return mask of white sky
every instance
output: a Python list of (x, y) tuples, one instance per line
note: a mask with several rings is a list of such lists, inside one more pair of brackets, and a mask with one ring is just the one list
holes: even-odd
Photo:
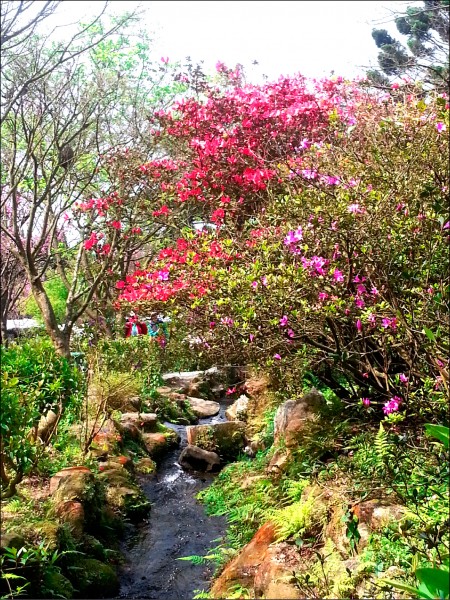
[[(229, 0), (191, 1), (167, 0), (142, 2), (113, 0), (109, 3), (113, 12), (117, 14), (140, 5), (144, 11), (142, 22), (154, 39), (154, 51), (156, 58), (169, 57), (171, 63), (189, 56), (196, 61), (204, 60), (204, 68), (210, 70), (220, 60), (229, 66), (242, 63), (252, 80), (258, 80), (264, 73), (271, 79), (299, 72), (309, 77), (328, 76), (333, 69), (336, 75), (351, 77), (364, 72), (364, 67), (376, 65), (377, 49), (370, 34), (373, 27), (385, 28), (399, 38), (390, 12), (403, 11), (410, 1), (335, 1), (317, 0), (313, 1)], [(104, 2), (98, 1), (84, 2), (65, 0), (59, 12), (58, 23), (73, 22), (99, 11)], [(259, 67), (249, 67), (254, 60), (258, 61)]]

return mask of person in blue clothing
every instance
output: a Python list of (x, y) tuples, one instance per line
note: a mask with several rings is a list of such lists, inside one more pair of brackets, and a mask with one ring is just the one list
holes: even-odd
[(169, 336), (169, 334), (166, 322), (158, 315), (152, 315), (152, 316), (148, 324), (148, 333), (151, 337), (156, 339), (160, 344), (163, 348), (166, 344)]

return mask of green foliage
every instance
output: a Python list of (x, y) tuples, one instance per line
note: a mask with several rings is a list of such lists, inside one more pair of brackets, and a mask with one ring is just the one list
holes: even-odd
[(162, 349), (148, 336), (132, 336), (128, 338), (121, 338), (113, 339), (105, 338), (100, 341), (96, 348), (99, 358), (100, 372), (116, 371), (119, 364), (121, 373), (127, 373), (138, 381), (152, 390), (154, 390), (162, 383), (161, 376), (161, 357)]
[(50, 550), (46, 542), (42, 542), (34, 547), (10, 548), (6, 547), (0, 556), (0, 562), (1, 580), (6, 583), (7, 588), (10, 592), (2, 596), (2, 600), (22, 597), (23, 591), (31, 585), (35, 585), (48, 573), (54, 571), (59, 571), (57, 563), (63, 554), (57, 550)]
[(290, 505), (272, 512), (270, 516), (276, 527), (278, 541), (282, 541), (292, 537), (301, 537), (311, 535), (318, 533), (325, 522), (327, 511), (326, 507), (322, 501), (311, 490), (306, 496)]
[(36, 427), (42, 415), (51, 410), (61, 414), (67, 406), (72, 411), (79, 402), (83, 387), (83, 379), (78, 369), (56, 353), (49, 340), (36, 339), (13, 345), (9, 349), (1, 348), (2, 376), (2, 421), (1, 425), (2, 457), (9, 481), (2, 480), (3, 493), (7, 495), (13, 491), (15, 477), (18, 483), (23, 475), (27, 474), (43, 455), (43, 448), (35, 442), (32, 432)]
[[(43, 283), (44, 288), (48, 296), (53, 308), (57, 322), (60, 324), (64, 322), (66, 307), (66, 303), (69, 292), (59, 276), (54, 276)], [(30, 294), (23, 302), (23, 310), (25, 314), (29, 315), (40, 323), (43, 323), (42, 314), (32, 294)]]

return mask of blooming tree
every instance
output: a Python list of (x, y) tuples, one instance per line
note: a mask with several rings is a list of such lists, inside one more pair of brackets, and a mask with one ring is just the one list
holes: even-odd
[(234, 87), (222, 93), (213, 87), (200, 99), (190, 98), (154, 118), (154, 131), (166, 153), (164, 158), (140, 166), (144, 176), (160, 185), (160, 214), (169, 225), (179, 205), (201, 222), (215, 225), (197, 232), (191, 229), (159, 254), (153, 269), (140, 269), (117, 284), (120, 304), (179, 311), (201, 338), (212, 356), (261, 362), (285, 370), (304, 360), (305, 352), (319, 374), (340, 396), (357, 400), (364, 391), (369, 406), (372, 398), (385, 404), (387, 413), (400, 408), (427, 380), (446, 386), (447, 371), (448, 287), (448, 217), (447, 213), (448, 147), (445, 132), (448, 125), (448, 103), (444, 94), (424, 102), (413, 88), (404, 88), (395, 96), (370, 94), (362, 85), (339, 79), (309, 82), (300, 77), (257, 86)]

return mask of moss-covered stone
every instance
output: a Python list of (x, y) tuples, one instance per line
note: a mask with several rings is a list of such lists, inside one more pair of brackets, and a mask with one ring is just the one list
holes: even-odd
[(33, 594), (33, 597), (44, 599), (55, 598), (63, 598), (67, 600), (74, 598), (75, 591), (73, 586), (69, 580), (61, 573), (55, 570), (48, 571), (44, 574), (40, 588)]
[(118, 593), (120, 589), (119, 580), (116, 573), (112, 567), (96, 559), (90, 558), (77, 558), (66, 569), (66, 574), (75, 589), (75, 598), (88, 598), (92, 599), (109, 598), (115, 597)]
[(150, 458), (141, 458), (135, 465), (135, 469), (137, 473), (148, 475), (152, 475), (156, 473), (156, 463)]

